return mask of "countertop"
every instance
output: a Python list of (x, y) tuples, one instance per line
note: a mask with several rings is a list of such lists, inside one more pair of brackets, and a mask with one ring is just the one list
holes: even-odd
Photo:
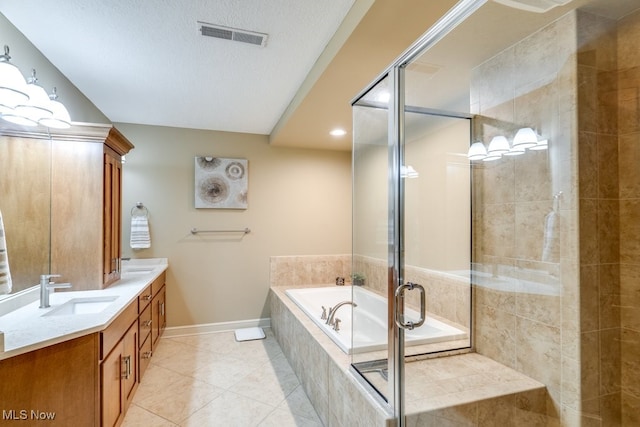
[[(0, 317), (0, 329), (4, 334), (4, 352), (0, 352), (0, 360), (5, 359), (102, 330), (106, 328), (144, 289), (168, 268), (167, 258), (154, 258), (152, 259), (138, 259), (123, 261), (121, 279), (103, 290), (56, 292), (50, 292), (50, 308), (39, 309), (39, 300), (25, 305)], [(103, 310), (97, 313), (48, 316), (46, 314), (56, 309), (72, 298), (118, 297)]]

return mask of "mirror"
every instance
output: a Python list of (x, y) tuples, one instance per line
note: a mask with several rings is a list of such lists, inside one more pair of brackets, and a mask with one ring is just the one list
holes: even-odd
[[(49, 138), (29, 138), (14, 136), (0, 135), (0, 211), (2, 215), (9, 269), (12, 285), (9, 293), (15, 293), (38, 284), (40, 275), (49, 272), (50, 258), (51, 154), (51, 142)], [(0, 294), (0, 299), (5, 298), (7, 293), (5, 288)]]

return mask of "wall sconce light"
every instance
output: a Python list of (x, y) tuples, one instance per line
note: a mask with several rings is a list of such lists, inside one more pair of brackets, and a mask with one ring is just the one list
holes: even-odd
[(51, 95), (47, 95), (46, 91), (37, 83), (36, 73), (33, 69), (31, 77), (26, 81), (16, 66), (10, 62), (9, 47), (5, 45), (4, 50), (4, 55), (0, 55), (0, 117), (9, 122), (24, 126), (34, 126), (41, 125), (53, 128), (69, 128), (71, 124), (69, 113), (62, 103), (57, 100), (57, 95), (55, 87)]
[(470, 146), (467, 157), (471, 160), (483, 160), (487, 155), (487, 151), (485, 145), (481, 141), (477, 141)]

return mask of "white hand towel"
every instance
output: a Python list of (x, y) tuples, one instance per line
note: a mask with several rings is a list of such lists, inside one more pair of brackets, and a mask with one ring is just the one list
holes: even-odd
[(150, 248), (151, 244), (148, 220), (147, 216), (132, 216), (131, 220), (131, 224), (130, 247), (133, 249), (141, 249)]
[(2, 213), (0, 211), (0, 294), (7, 294), (11, 292), (12, 288), (12, 281), (9, 266), (9, 262), (5, 237), (4, 226), (2, 217)]

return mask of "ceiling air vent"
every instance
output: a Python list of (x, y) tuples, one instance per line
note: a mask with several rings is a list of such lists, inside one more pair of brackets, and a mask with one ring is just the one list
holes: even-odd
[(532, 12), (543, 13), (557, 6), (565, 5), (573, 0), (493, 0), (498, 3), (499, 3), (515, 8), (523, 10)]
[(199, 31), (204, 36), (247, 43), (263, 47), (266, 45), (268, 35), (263, 33), (254, 32), (233, 28), (216, 25), (198, 21)]

